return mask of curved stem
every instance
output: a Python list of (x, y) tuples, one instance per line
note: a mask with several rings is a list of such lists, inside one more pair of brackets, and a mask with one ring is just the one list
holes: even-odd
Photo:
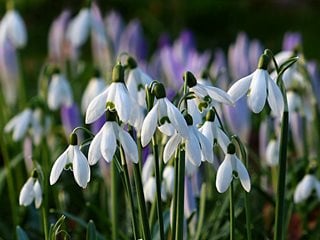
[(118, 208), (118, 190), (117, 192), (118, 186), (118, 178), (116, 162), (119, 160), (115, 159), (114, 159), (111, 164), (111, 204), (112, 208), (111, 209), (112, 229), (112, 238), (113, 240), (117, 240), (118, 238), (118, 233), (117, 235), (118, 229), (118, 216), (117, 212)]
[(172, 238), (170, 239), (175, 240), (176, 227), (177, 211), (177, 207), (178, 189), (178, 183), (179, 165), (178, 163), (179, 159), (179, 154), (180, 148), (178, 148), (176, 152), (174, 164), (175, 173), (174, 176), (174, 192), (172, 202), (173, 200), (172, 212), (173, 216), (172, 217), (172, 234), (171, 232)]

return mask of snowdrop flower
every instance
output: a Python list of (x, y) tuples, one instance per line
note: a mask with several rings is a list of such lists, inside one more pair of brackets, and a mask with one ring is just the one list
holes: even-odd
[(4, 37), (8, 38), (14, 46), (16, 48), (20, 48), (24, 47), (27, 41), (27, 37), (26, 28), (23, 20), (17, 11), (13, 10), (8, 10), (2, 20), (2, 23), (3, 27), (1, 31), (1, 37), (0, 41), (2, 42)]
[(216, 186), (217, 190), (221, 193), (225, 192), (228, 188), (234, 176), (234, 172), (236, 172), (240, 180), (242, 187), (246, 190), (244, 191), (250, 192), (251, 186), (250, 178), (246, 168), (239, 158), (236, 156), (235, 151), (235, 147), (233, 143), (230, 143), (228, 146), (226, 155), (224, 160), (218, 169), (216, 179)]
[(34, 200), (35, 203), (35, 207), (38, 208), (39, 208), (42, 202), (42, 191), (41, 186), (38, 179), (37, 178), (35, 170), (34, 172), (34, 176), (30, 177), (27, 181), (23, 186), (20, 192), (19, 199), (19, 204), (22, 206), (26, 206), (30, 205)]
[(92, 100), (87, 109), (85, 123), (89, 124), (95, 121), (108, 109), (112, 110), (116, 110), (117, 113), (121, 121), (128, 123), (130, 119), (131, 115), (132, 108), (134, 105), (132, 98), (131, 98), (124, 82), (124, 71), (123, 67), (119, 62), (113, 67), (112, 79), (112, 83), (101, 93)]
[(150, 177), (144, 185), (143, 189), (144, 193), (144, 196), (146, 201), (153, 202), (155, 198), (156, 192), (156, 181), (154, 177)]
[(151, 154), (149, 154), (146, 159), (145, 163), (143, 164), (142, 173), (141, 172), (142, 178), (142, 182), (144, 185), (151, 176), (152, 176), (154, 167), (154, 156)]
[(106, 84), (104, 79), (102, 79), (99, 72), (97, 72), (94, 77), (90, 80), (84, 92), (82, 97), (81, 108), (82, 112), (85, 113), (91, 101), (98, 95), (103, 92), (103, 91), (106, 87)]
[(269, 142), (267, 146), (265, 156), (267, 165), (271, 166), (277, 166), (279, 161), (279, 157), (280, 145), (279, 140), (275, 138), (272, 138)]
[(215, 112), (211, 109), (210, 109), (207, 114), (206, 116), (206, 120), (202, 127), (198, 130), (209, 140), (211, 146), (213, 147), (216, 142), (217, 142), (224, 152), (227, 152), (227, 148), (230, 142), (229, 138), (228, 137), (224, 132), (219, 125)]
[(145, 97), (146, 99), (145, 90), (145, 85), (149, 85), (152, 81), (151, 77), (144, 72), (141, 68), (139, 68), (134, 58), (130, 57), (129, 57), (127, 61), (128, 63), (129, 71), (127, 79), (127, 85), (126, 83), (129, 92), (133, 99), (136, 99), (139, 105), (145, 109), (146, 109), (146, 104)]
[(174, 190), (174, 180), (175, 176), (174, 171), (174, 167), (170, 165), (168, 165), (164, 168), (163, 173), (163, 180), (165, 184), (165, 189), (166, 189), (168, 193), (173, 194)]
[[(155, 104), (145, 118), (143, 122), (141, 133), (141, 143), (144, 148), (150, 141), (157, 127), (158, 127), (160, 131), (167, 135), (172, 135), (175, 129), (178, 133), (178, 134), (187, 139), (189, 135), (187, 125), (182, 115), (178, 109), (166, 98), (166, 94), (165, 89), (163, 85), (159, 83), (155, 83), (155, 85), (152, 90), (157, 100)], [(169, 121), (169, 123), (166, 122)]]
[(87, 159), (84, 154), (80, 150), (77, 141), (77, 135), (73, 132), (70, 137), (70, 144), (68, 148), (61, 154), (55, 162), (52, 168), (50, 175), (50, 183), (51, 185), (55, 184), (64, 169), (72, 169), (73, 173), (76, 183), (82, 188), (86, 188), (87, 184), (90, 180), (90, 170), (89, 165)]
[(28, 128), (30, 125), (32, 121), (32, 110), (29, 108), (25, 109), (25, 110), (14, 117), (7, 123), (4, 129), (5, 132), (13, 132), (13, 139), (14, 141), (18, 141), (20, 140), (26, 135)]
[(229, 104), (229, 105), (233, 104), (233, 102), (230, 96), (224, 91), (218, 88), (211, 86), (207, 86), (198, 82), (194, 76), (191, 72), (187, 71), (184, 75), (184, 81), (187, 81), (187, 84), (190, 89), (190, 91), (194, 92), (197, 97), (201, 99), (203, 99), (207, 96), (208, 96), (213, 100), (216, 102), (221, 103)]
[(273, 114), (280, 117), (284, 109), (284, 103), (281, 91), (273, 79), (271, 79), (267, 70), (267, 67), (271, 59), (266, 55), (262, 54), (259, 60), (258, 68), (251, 74), (241, 79), (234, 83), (228, 91), (229, 96), (230, 95), (234, 102), (238, 100), (243, 96), (248, 93), (248, 105), (251, 110), (255, 113), (261, 112), (264, 106), (267, 99)]
[(49, 109), (53, 110), (57, 110), (59, 108), (63, 105), (70, 107), (72, 105), (73, 101), (72, 91), (70, 86), (67, 80), (64, 75), (59, 72), (59, 70), (56, 70), (56, 71), (52, 76), (51, 80), (48, 87), (48, 98), (47, 100)]
[(185, 144), (185, 151), (186, 155), (185, 156), (186, 162), (191, 162), (195, 166), (200, 166), (201, 162), (206, 160), (211, 163), (213, 163), (213, 153), (212, 148), (208, 139), (193, 125), (193, 121), (191, 116), (189, 114), (185, 116), (188, 126), (189, 137), (185, 138), (176, 132), (168, 141), (164, 149), (163, 157), (165, 164), (169, 161), (178, 147), (182, 142)]
[(308, 174), (304, 176), (304, 177), (298, 184), (295, 190), (294, 195), (294, 201), (295, 203), (299, 203), (307, 199), (311, 194), (313, 190), (316, 190), (317, 197), (320, 198), (320, 183), (317, 179), (313, 174)]
[(88, 8), (83, 8), (74, 19), (72, 19), (67, 29), (67, 38), (70, 42), (71, 44), (74, 48), (78, 48), (82, 46), (88, 38), (91, 24), (91, 20), (90, 11)]
[(92, 141), (89, 148), (88, 155), (89, 164), (92, 165), (96, 164), (101, 158), (104, 158), (107, 162), (111, 162), (116, 151), (118, 146), (117, 141), (122, 148), (123, 148), (126, 158), (134, 163), (138, 163), (138, 153), (137, 146), (135, 142), (128, 132), (121, 128), (116, 121), (117, 116), (116, 112), (112, 112), (108, 110), (106, 114), (107, 118), (106, 122), (102, 128), (97, 134)]

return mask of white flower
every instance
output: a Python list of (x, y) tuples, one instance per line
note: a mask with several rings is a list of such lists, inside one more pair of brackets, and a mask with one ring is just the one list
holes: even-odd
[[(163, 156), (164, 162), (167, 163), (171, 158), (178, 147), (183, 141), (185, 145), (185, 156), (186, 162), (190, 161), (194, 166), (200, 166), (201, 162), (206, 160), (211, 163), (213, 163), (213, 154), (212, 147), (209, 141), (196, 127), (192, 125), (192, 122), (188, 122), (188, 138), (184, 138), (177, 133), (174, 134), (168, 141), (164, 149)], [(188, 116), (192, 119), (190, 115), (186, 115)]]
[(38, 179), (32, 177), (31, 176), (23, 186), (20, 192), (19, 199), (19, 204), (23, 206), (27, 206), (31, 204), (33, 200), (34, 202), (35, 200), (35, 207), (38, 208), (39, 208), (42, 202), (42, 190), (39, 182)]
[[(24, 47), (27, 41), (27, 37), (26, 28), (23, 20), (17, 11), (13, 10), (8, 10), (2, 20), (2, 28), (1, 38), (3, 37), (7, 37), (17, 49), (18, 48)], [(0, 39), (1, 42), (4, 39)]]
[(214, 111), (210, 110), (207, 114), (205, 123), (203, 125), (199, 130), (209, 141), (211, 146), (213, 147), (216, 141), (225, 153), (227, 152), (227, 146), (229, 145), (230, 141), (228, 137), (224, 132), (219, 125), (217, 118)]
[(278, 140), (274, 138), (270, 140), (267, 146), (265, 155), (266, 157), (266, 161), (267, 165), (271, 166), (275, 166), (278, 165), (279, 160), (279, 156), (280, 144)]
[(67, 38), (70, 42), (73, 47), (77, 48), (83, 45), (88, 38), (91, 25), (91, 19), (90, 10), (87, 8), (83, 8), (78, 14), (70, 23), (67, 29)]
[[(141, 131), (141, 143), (144, 148), (150, 141), (157, 127), (158, 127), (161, 132), (167, 135), (172, 135), (175, 129), (183, 138), (188, 138), (188, 130), (187, 125), (182, 115), (178, 109), (165, 97), (165, 92), (164, 88), (162, 84), (157, 84), (160, 93), (157, 97), (157, 101), (151, 110), (144, 119)], [(167, 122), (169, 119), (169, 123)]]
[(315, 176), (311, 174), (308, 174), (304, 176), (304, 177), (298, 184), (295, 190), (294, 195), (294, 201), (295, 203), (299, 203), (307, 199), (311, 194), (313, 190), (316, 190), (317, 197), (320, 198), (320, 183), (316, 178)]
[(168, 165), (164, 168), (163, 173), (163, 180), (165, 184), (165, 189), (166, 189), (168, 193), (173, 194), (174, 190), (174, 180), (175, 176), (174, 171), (174, 167), (170, 165)]
[(154, 163), (155, 159), (154, 161), (154, 156), (151, 154), (149, 154), (146, 159), (145, 163), (143, 164), (142, 171), (142, 183), (145, 184), (150, 177), (151, 177), (153, 173)]
[(83, 188), (86, 188), (87, 184), (90, 180), (90, 170), (89, 165), (87, 159), (84, 154), (80, 150), (77, 144), (76, 135), (72, 133), (71, 143), (67, 149), (62, 153), (55, 162), (52, 168), (50, 175), (50, 183), (51, 185), (55, 184), (64, 169), (69, 167), (71, 164), (74, 177), (78, 185)]
[(242, 187), (248, 192), (249, 192), (251, 188), (251, 184), (249, 175), (244, 165), (236, 155), (235, 152), (235, 148), (234, 146), (231, 142), (228, 147), (228, 150), (224, 160), (218, 169), (216, 179), (216, 186), (217, 190), (221, 193), (225, 192), (228, 188), (230, 184), (233, 179), (233, 175), (235, 171), (237, 173), (241, 183)]
[(95, 77), (91, 79), (84, 92), (82, 98), (81, 109), (83, 113), (85, 113), (90, 103), (95, 97), (101, 93), (102, 93), (106, 86), (105, 82), (102, 78), (96, 77)]
[(144, 185), (143, 189), (144, 193), (144, 196), (146, 201), (153, 202), (155, 198), (156, 192), (156, 181), (154, 177), (150, 177)]
[(14, 141), (18, 141), (20, 140), (26, 135), (28, 128), (32, 121), (32, 110), (29, 108), (25, 109), (25, 110), (14, 117), (7, 123), (4, 129), (5, 132), (9, 132), (13, 131), (13, 139)]
[(134, 104), (124, 83), (124, 71), (122, 66), (119, 62), (113, 69), (112, 83), (100, 94), (93, 99), (89, 105), (86, 112), (86, 118), (85, 122), (88, 124), (93, 122), (99, 118), (107, 109), (113, 110), (115, 109), (121, 121), (128, 123), (130, 119)]
[(243, 78), (234, 83), (228, 91), (228, 93), (235, 103), (239, 99), (246, 94), (248, 94), (248, 105), (251, 110), (255, 113), (261, 112), (264, 106), (267, 99), (273, 114), (280, 117), (284, 109), (284, 104), (282, 94), (279, 88), (273, 79), (269, 75), (266, 62), (268, 62), (266, 55), (261, 55), (258, 68), (250, 75)]
[(63, 105), (70, 107), (71, 106), (73, 102), (72, 91), (70, 86), (67, 80), (62, 74), (58, 73), (54, 73), (48, 87), (48, 105), (49, 109), (54, 110), (56, 110)]
[(89, 147), (88, 156), (89, 164), (92, 165), (96, 164), (102, 157), (108, 162), (111, 162), (118, 146), (117, 145), (117, 141), (123, 149), (126, 157), (128, 159), (134, 163), (138, 163), (138, 153), (137, 146), (135, 142), (130, 135), (130, 134), (120, 127), (117, 122), (108, 120), (94, 138)]
[(145, 96), (146, 98), (145, 91), (145, 85), (149, 85), (152, 81), (151, 77), (138, 67), (135, 61), (132, 57), (129, 57), (128, 62), (128, 64), (130, 68), (127, 79), (126, 83), (129, 93), (132, 97), (132, 98), (136, 100), (139, 105), (145, 109), (146, 109), (146, 105)]

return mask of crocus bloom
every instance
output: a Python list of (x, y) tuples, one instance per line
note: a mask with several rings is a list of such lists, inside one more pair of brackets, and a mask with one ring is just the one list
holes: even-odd
[(273, 113), (277, 116), (281, 116), (284, 108), (284, 104), (282, 94), (279, 88), (273, 79), (271, 79), (267, 70), (267, 67), (270, 61), (268, 55), (262, 54), (259, 61), (258, 68), (251, 74), (241, 79), (234, 83), (228, 91), (229, 95), (232, 97), (233, 101), (236, 101), (246, 94), (248, 93), (248, 104), (250, 109), (255, 113), (261, 112), (264, 106), (267, 99), (271, 109)]
[(27, 206), (31, 204), (34, 200), (35, 204), (35, 208), (39, 208), (42, 202), (42, 190), (39, 182), (37, 178), (32, 177), (31, 176), (23, 186), (20, 192), (19, 199), (19, 204), (23, 206)]
[(64, 75), (58, 72), (57, 72), (52, 75), (52, 76), (48, 89), (48, 105), (49, 109), (53, 110), (57, 110), (59, 108), (63, 105), (71, 107), (70, 106), (72, 105), (73, 101), (72, 91), (70, 86), (67, 80), (64, 76)]
[(89, 105), (86, 112), (86, 118), (85, 122), (88, 124), (93, 122), (97, 120), (107, 109), (113, 110), (115, 109), (121, 121), (128, 123), (130, 119), (132, 108), (134, 105), (132, 98), (131, 98), (124, 82), (124, 70), (121, 64), (119, 62), (113, 69), (112, 79), (112, 83), (100, 94), (93, 99)]
[(90, 170), (89, 165), (87, 159), (83, 153), (81, 152), (77, 143), (77, 137), (75, 133), (72, 133), (70, 139), (70, 144), (68, 148), (61, 154), (55, 162), (52, 168), (50, 175), (50, 183), (51, 185), (55, 184), (64, 169), (70, 168), (73, 172), (75, 180), (80, 187), (86, 188), (87, 184), (90, 180)]
[(308, 174), (304, 176), (304, 177), (298, 184), (295, 190), (294, 195), (294, 201), (295, 203), (299, 203), (307, 199), (311, 194), (313, 190), (316, 190), (316, 195), (317, 193), (318, 198), (320, 198), (320, 183), (316, 177), (312, 174)]
[(180, 134), (176, 133), (169, 139), (164, 149), (163, 157), (165, 164), (169, 161), (178, 147), (179, 144), (183, 142), (185, 143), (185, 148), (186, 156), (185, 154), (186, 162), (190, 162), (196, 166), (200, 166), (201, 162), (206, 160), (211, 163), (213, 163), (213, 154), (212, 147), (208, 139), (193, 125), (192, 118), (189, 114), (185, 117), (188, 124), (188, 138), (183, 138)]
[(119, 142), (119, 145), (123, 148), (126, 158), (134, 163), (138, 163), (138, 153), (137, 146), (135, 142), (128, 132), (121, 128), (116, 121), (116, 113), (108, 110), (107, 113), (107, 120), (103, 127), (97, 134), (92, 141), (89, 148), (88, 155), (89, 164), (92, 165), (96, 164), (101, 158), (104, 158), (107, 162), (111, 162), (118, 146), (117, 142)]
[[(163, 84), (157, 83), (154, 87), (155, 97), (156, 95), (157, 100), (155, 104), (144, 120), (142, 127), (141, 134), (141, 143), (144, 148), (150, 141), (158, 125), (159, 130), (168, 135), (173, 134), (174, 128), (178, 133), (185, 138), (188, 138), (188, 130), (187, 125), (182, 115), (178, 109), (166, 98), (165, 90)], [(168, 117), (169, 123), (159, 124)]]
[(236, 155), (235, 152), (235, 148), (234, 144), (230, 143), (228, 146), (227, 152), (224, 160), (218, 169), (216, 179), (216, 186), (217, 190), (221, 193), (225, 192), (228, 188), (230, 184), (233, 179), (233, 175), (235, 171), (237, 173), (241, 183), (242, 187), (248, 192), (249, 192), (251, 188), (251, 184), (249, 175), (244, 165), (241, 161)]

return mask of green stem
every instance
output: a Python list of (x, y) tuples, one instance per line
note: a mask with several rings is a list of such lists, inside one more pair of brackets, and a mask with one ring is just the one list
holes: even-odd
[(43, 203), (41, 207), (42, 220), (43, 228), (45, 239), (46, 240), (50, 239), (49, 238), (48, 231), (48, 222), (47, 218), (48, 219), (46, 206)]
[(201, 189), (201, 194), (200, 203), (199, 210), (200, 208), (199, 214), (199, 218), (197, 228), (196, 235), (195, 239), (198, 240), (200, 239), (202, 227), (203, 225), (205, 212), (206, 196), (207, 191), (206, 188), (206, 183), (203, 183)]
[(118, 216), (117, 212), (119, 208), (118, 207), (118, 201), (119, 203), (118, 194), (118, 184), (119, 180), (117, 172), (116, 160), (117, 161), (119, 160), (115, 159), (114, 158), (111, 164), (111, 207), (112, 205), (111, 209), (112, 229), (112, 238), (113, 240), (117, 240), (118, 238), (118, 233), (117, 235), (118, 229)]
[(134, 236), (134, 240), (135, 239), (141, 238), (139, 236), (139, 232), (138, 230), (136, 217), (134, 203), (132, 191), (130, 181), (127, 164), (126, 161), (124, 153), (122, 148), (120, 146), (120, 150), (121, 162), (123, 167), (124, 173), (124, 178), (125, 186), (127, 191), (127, 195), (129, 200), (132, 216), (132, 223)]
[(234, 222), (235, 221), (234, 218), (234, 204), (233, 187), (233, 181), (231, 181), (229, 192), (230, 194), (229, 198), (230, 204), (230, 240), (234, 240), (235, 239), (235, 235)]
[(185, 152), (186, 151), (182, 150), (180, 152), (178, 166), (179, 164), (178, 175), (178, 186), (177, 205), (177, 211), (176, 230), (176, 240), (181, 240), (183, 239), (183, 235), (184, 215), (184, 192), (185, 164)]
[[(151, 239), (150, 229), (149, 226), (147, 213), (144, 195), (141, 175), (140, 168), (139, 164), (134, 164), (133, 168), (134, 172), (134, 179), (136, 187), (137, 193), (138, 204), (139, 208), (138, 207), (141, 220), (141, 227), (143, 232), (144, 238), (144, 239), (149, 240)], [(143, 162), (142, 161), (141, 148), (140, 139), (138, 139), (138, 150), (140, 154), (139, 155), (139, 163)]]
[(176, 152), (174, 164), (175, 173), (174, 176), (174, 192), (172, 202), (173, 200), (172, 212), (173, 216), (172, 217), (172, 238), (170, 239), (175, 240), (176, 227), (177, 211), (177, 207), (178, 189), (178, 183), (179, 165), (178, 163), (179, 159), (179, 154), (180, 148), (178, 148)]
[(288, 116), (289, 114), (287, 109), (286, 109), (283, 114), (282, 120), (281, 135), (280, 143), (279, 162), (278, 187), (277, 185), (277, 189), (276, 207), (275, 220), (275, 224), (274, 239), (277, 240), (282, 240), (284, 236), (285, 228), (283, 228), (284, 219), (285, 211), (285, 191), (286, 175), (287, 153), (288, 131)]
[(160, 235), (160, 239), (163, 240), (164, 240), (164, 230), (163, 217), (162, 210), (161, 191), (161, 178), (159, 164), (159, 158), (158, 147), (156, 139), (156, 138), (155, 134), (152, 138), (152, 142), (154, 158), (155, 162), (155, 172), (156, 182), (157, 208), (159, 224)]

